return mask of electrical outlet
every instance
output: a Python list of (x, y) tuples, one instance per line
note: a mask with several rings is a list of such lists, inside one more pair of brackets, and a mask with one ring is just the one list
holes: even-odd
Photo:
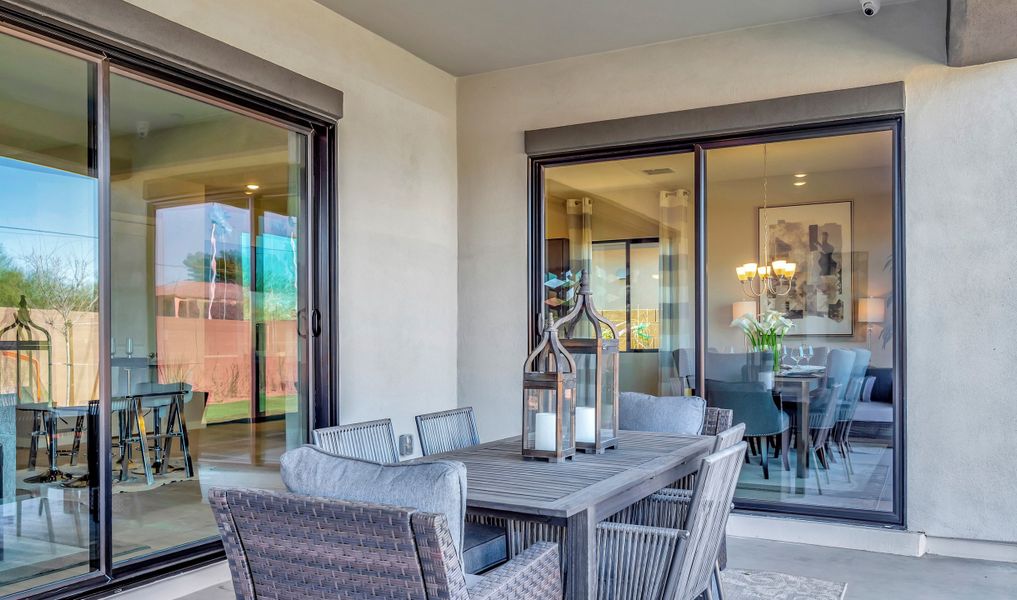
[(410, 434), (403, 434), (399, 436), (399, 452), (400, 456), (408, 456), (413, 454), (414, 450), (414, 437)]

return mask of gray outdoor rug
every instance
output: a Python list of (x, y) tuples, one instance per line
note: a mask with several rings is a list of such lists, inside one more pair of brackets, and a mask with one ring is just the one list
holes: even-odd
[(844, 600), (847, 584), (774, 572), (758, 571), (746, 571), (729, 568), (721, 572), (726, 600)]

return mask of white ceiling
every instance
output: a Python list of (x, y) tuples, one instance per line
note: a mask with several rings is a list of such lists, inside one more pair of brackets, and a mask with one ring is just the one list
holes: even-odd
[[(316, 0), (321, 4), (402, 47), (428, 62), (454, 75), (459, 76), (731, 30), (853, 11), (862, 22), (859, 0)], [(910, 0), (883, 0), (883, 5)]]

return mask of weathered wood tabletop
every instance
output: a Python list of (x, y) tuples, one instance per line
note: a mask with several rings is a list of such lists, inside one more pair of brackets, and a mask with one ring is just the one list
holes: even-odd
[(621, 431), (617, 448), (600, 455), (578, 453), (572, 461), (553, 463), (522, 458), (519, 436), (428, 457), (460, 461), (467, 466), (467, 510), (471, 512), (542, 522), (565, 527), (564, 551), (566, 556), (566, 597), (576, 599), (596, 597), (596, 555), (595, 534), (596, 524), (619, 510), (697, 470), (699, 461), (712, 448), (713, 438), (649, 432)]

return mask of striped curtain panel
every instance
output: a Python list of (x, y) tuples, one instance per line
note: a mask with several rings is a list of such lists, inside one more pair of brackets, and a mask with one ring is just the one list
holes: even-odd
[(574, 274), (581, 272), (589, 276), (592, 263), (593, 248), (592, 243), (592, 198), (585, 197), (576, 199), (567, 199), (566, 208), (569, 243), (570, 265)]
[(692, 308), (694, 281), (692, 254), (693, 220), (690, 191), (682, 189), (674, 191), (661, 192), (659, 198), (659, 283), (660, 287), (659, 330), (659, 345), (658, 394), (664, 396), (682, 395), (686, 384), (693, 385), (695, 378), (692, 369), (694, 349), (694, 316)]

